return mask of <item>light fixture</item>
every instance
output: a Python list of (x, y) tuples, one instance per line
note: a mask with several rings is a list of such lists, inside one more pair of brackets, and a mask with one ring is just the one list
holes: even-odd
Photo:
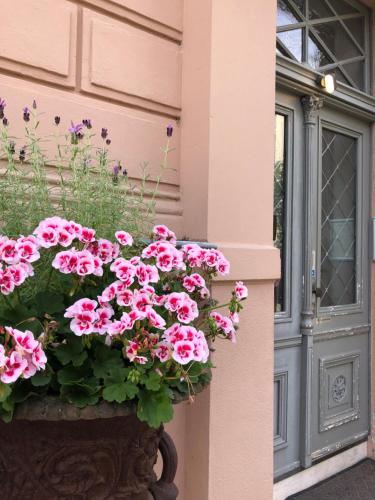
[(324, 88), (327, 93), (332, 94), (334, 93), (336, 85), (336, 79), (334, 74), (327, 74), (323, 76), (319, 76), (318, 80), (318, 84), (323, 88)]

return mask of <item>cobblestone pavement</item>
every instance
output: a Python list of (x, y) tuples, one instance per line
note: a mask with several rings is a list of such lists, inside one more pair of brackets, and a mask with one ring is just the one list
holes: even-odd
[(291, 496), (286, 500), (375, 500), (375, 461), (367, 459), (354, 466), (328, 479), (309, 489)]

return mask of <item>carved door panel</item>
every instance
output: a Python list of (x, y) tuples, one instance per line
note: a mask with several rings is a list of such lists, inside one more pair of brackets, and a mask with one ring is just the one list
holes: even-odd
[(355, 117), (332, 108), (320, 99), (279, 90), (277, 94), (275, 149), (274, 194), (274, 240), (281, 253), (282, 278), (275, 288), (275, 346), (274, 447), (275, 476), (280, 477), (302, 467), (308, 467), (316, 460), (367, 437), (369, 422), (369, 267), (368, 236), (370, 195), (369, 124)]

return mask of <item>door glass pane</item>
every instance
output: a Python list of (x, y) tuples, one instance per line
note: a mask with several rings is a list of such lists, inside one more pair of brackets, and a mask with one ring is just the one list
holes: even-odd
[(327, 129), (323, 129), (322, 138), (322, 175), (321, 208), (321, 257), (320, 276), (322, 293), (321, 306), (325, 307), (351, 304), (356, 302), (356, 189), (357, 179), (356, 168), (357, 146), (356, 139)]
[(285, 243), (286, 187), (286, 136), (287, 116), (276, 113), (275, 136), (275, 153), (274, 176), (274, 244), (280, 250), (281, 264), (281, 277), (279, 281), (275, 286), (275, 301), (274, 308), (275, 312), (281, 312), (285, 310), (285, 283), (284, 279)]

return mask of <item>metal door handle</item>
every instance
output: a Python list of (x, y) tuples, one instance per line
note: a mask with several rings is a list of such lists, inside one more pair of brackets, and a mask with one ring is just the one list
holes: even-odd
[(322, 289), (319, 287), (313, 287), (312, 293), (314, 293), (316, 297), (317, 298), (321, 298), (322, 296)]

